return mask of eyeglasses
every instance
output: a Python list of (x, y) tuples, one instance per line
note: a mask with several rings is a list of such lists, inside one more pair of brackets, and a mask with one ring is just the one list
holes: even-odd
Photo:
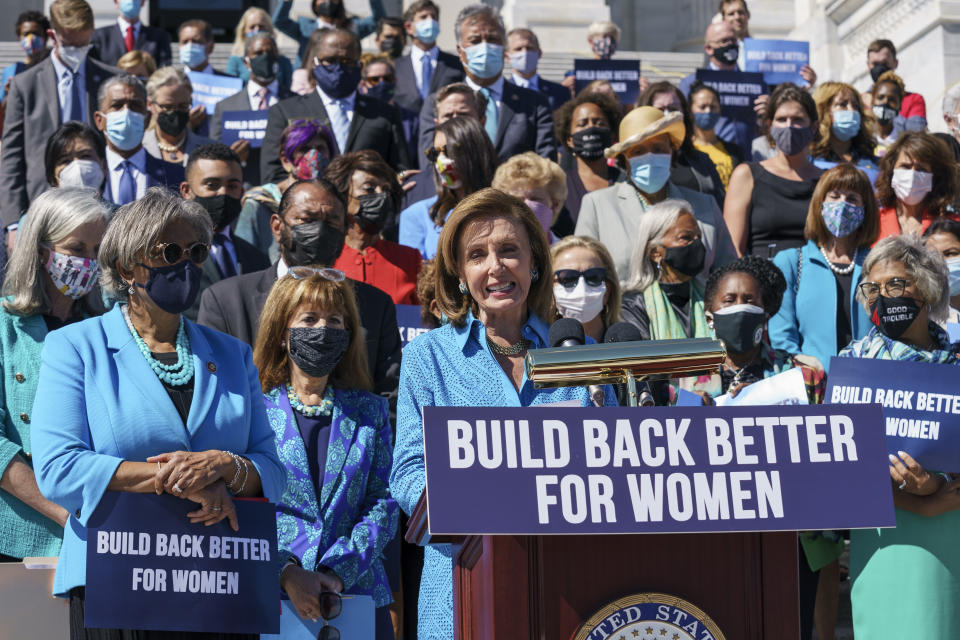
[(295, 279), (300, 280), (309, 278), (315, 275), (319, 275), (328, 280), (334, 282), (340, 282), (344, 280), (346, 276), (343, 272), (337, 269), (325, 267), (295, 266), (288, 269), (288, 274)]
[(449, 156), (446, 145), (442, 145), (439, 147), (431, 147), (427, 148), (424, 152), (427, 158), (431, 163), (436, 163), (437, 157), (441, 154)]
[(377, 85), (383, 82), (389, 82), (391, 83), (395, 81), (393, 74), (386, 74), (388, 75), (372, 76), (368, 76), (364, 79), (371, 85)]
[(210, 245), (202, 242), (196, 242), (185, 248), (176, 243), (162, 243), (155, 245), (150, 252), (150, 256), (155, 259), (160, 257), (168, 264), (172, 265), (178, 263), (186, 252), (191, 261), (197, 264), (202, 264), (207, 258), (209, 254)]
[(585, 280), (587, 285), (594, 287), (598, 287), (605, 282), (606, 274), (606, 269), (602, 267), (589, 268), (583, 272), (571, 269), (563, 269), (555, 271), (554, 275), (557, 282), (566, 288), (574, 288), (578, 283), (582, 276)]
[(160, 110), (164, 112), (185, 111), (189, 111), (191, 107), (190, 103), (164, 104), (154, 103), (155, 106)]
[(322, 617), (325, 623), (318, 633), (317, 640), (340, 640), (341, 636), (339, 630), (335, 627), (329, 625), (328, 621), (337, 617), (342, 611), (342, 599), (339, 593), (331, 592), (323, 592), (319, 594), (319, 603)]
[(912, 285), (912, 281), (901, 278), (893, 278), (882, 284), (872, 282), (863, 282), (858, 285), (861, 294), (869, 301), (875, 300), (882, 289), (885, 296), (890, 297), (898, 297), (902, 295), (907, 287)]

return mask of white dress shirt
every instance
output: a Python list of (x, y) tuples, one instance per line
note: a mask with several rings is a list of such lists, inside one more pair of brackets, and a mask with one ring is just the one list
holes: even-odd
[(419, 90), (422, 80), (422, 61), (425, 56), (429, 58), (433, 74), (435, 74), (438, 61), (439, 49), (436, 45), (426, 51), (415, 45), (411, 47), (410, 55), (416, 82), (416, 86)]
[(139, 36), (142, 24), (138, 19), (136, 23), (131, 23), (121, 16), (118, 16), (117, 22), (121, 32), (122, 37), (125, 38), (129, 26), (133, 26), (133, 41), (135, 46)]
[(128, 158), (124, 158), (107, 146), (106, 151), (106, 156), (111, 193), (115, 201), (118, 196), (120, 181), (123, 171), (122, 163), (127, 159), (132, 165), (133, 176), (136, 186), (136, 199), (142, 198), (147, 188), (147, 176), (145, 167), (146, 159), (146, 151), (141, 147), (138, 151)]
[[(486, 87), (494, 98), (498, 114), (502, 107), (504, 79), (502, 73), (493, 84)], [(477, 84), (466, 74), (464, 78), (465, 83), (472, 89), (478, 92), (484, 88)]]
[(335, 29), (338, 27), (333, 23), (328, 21), (321, 17), (318, 17), (316, 21), (316, 29)]
[[(59, 59), (56, 53), (52, 51), (50, 55), (56, 74), (61, 124), (65, 121), (64, 116), (70, 108), (72, 95), (71, 93), (74, 80), (73, 71)], [(82, 120), (89, 123), (89, 111), (85, 80), (86, 59), (85, 57), (78, 70), (77, 80), (81, 86), (81, 106), (83, 114)]]
[[(260, 98), (258, 93), (263, 86), (259, 84), (251, 77), (247, 83), (247, 92), (250, 104), (250, 110), (259, 110)], [(275, 105), (278, 101), (278, 80), (274, 79), (270, 84), (265, 87), (268, 91), (267, 100), (268, 107)]]
[(539, 91), (539, 75), (536, 73), (529, 78), (525, 78), (515, 72), (512, 75), (512, 80), (514, 84), (520, 87), (536, 91)]

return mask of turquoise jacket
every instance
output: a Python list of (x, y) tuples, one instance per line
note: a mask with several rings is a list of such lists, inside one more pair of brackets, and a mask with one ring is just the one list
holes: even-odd
[[(0, 365), (3, 373), (0, 406), (2, 421), (0, 428), (0, 476), (4, 473), (13, 459), (18, 456), (29, 464), (32, 463), (31, 422), (40, 366), (40, 354), (47, 335), (47, 327), (41, 314), (23, 317), (11, 314), (0, 306)], [(19, 558), (30, 556), (56, 556), (59, 552), (63, 530), (60, 526), (4, 490), (0, 490), (0, 553)]]

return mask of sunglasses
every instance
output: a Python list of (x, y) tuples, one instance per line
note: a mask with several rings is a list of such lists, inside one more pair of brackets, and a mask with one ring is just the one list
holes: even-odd
[(441, 154), (449, 156), (446, 145), (443, 145), (438, 148), (432, 146), (424, 150), (424, 152), (427, 158), (431, 163), (436, 163), (437, 157)]
[(179, 263), (185, 252), (191, 261), (198, 265), (204, 263), (209, 254), (210, 244), (200, 242), (196, 242), (185, 248), (176, 243), (161, 243), (156, 245), (150, 252), (151, 257), (155, 258), (162, 258), (167, 264), (171, 265)]
[(328, 280), (334, 282), (342, 282), (346, 276), (342, 271), (332, 268), (323, 267), (295, 266), (288, 269), (288, 274), (295, 279), (300, 280), (309, 278), (315, 275), (319, 275)]
[(335, 627), (329, 625), (327, 621), (336, 618), (342, 611), (342, 599), (339, 593), (331, 592), (323, 592), (319, 594), (319, 603), (322, 617), (325, 623), (317, 635), (317, 640), (340, 640), (341, 636), (339, 630)]
[(574, 288), (578, 283), (582, 276), (588, 285), (596, 288), (605, 282), (606, 270), (604, 267), (594, 267), (581, 272), (573, 269), (563, 269), (555, 271), (554, 275), (557, 282), (566, 288)]
[(374, 85), (380, 84), (382, 82), (394, 82), (395, 80), (393, 75), (383, 75), (379, 76), (367, 76), (366, 80), (369, 84)]

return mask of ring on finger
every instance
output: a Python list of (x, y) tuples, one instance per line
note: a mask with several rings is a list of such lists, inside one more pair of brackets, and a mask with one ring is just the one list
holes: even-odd
[(903, 490), (906, 488), (907, 484), (906, 480), (904, 480), (898, 487), (898, 489), (902, 491)]
[(182, 494), (183, 491), (179, 484), (175, 483), (173, 487), (173, 491), (178, 494)]
[(222, 511), (222, 507), (218, 506), (216, 506), (211, 508), (211, 510), (215, 512), (219, 512)]

